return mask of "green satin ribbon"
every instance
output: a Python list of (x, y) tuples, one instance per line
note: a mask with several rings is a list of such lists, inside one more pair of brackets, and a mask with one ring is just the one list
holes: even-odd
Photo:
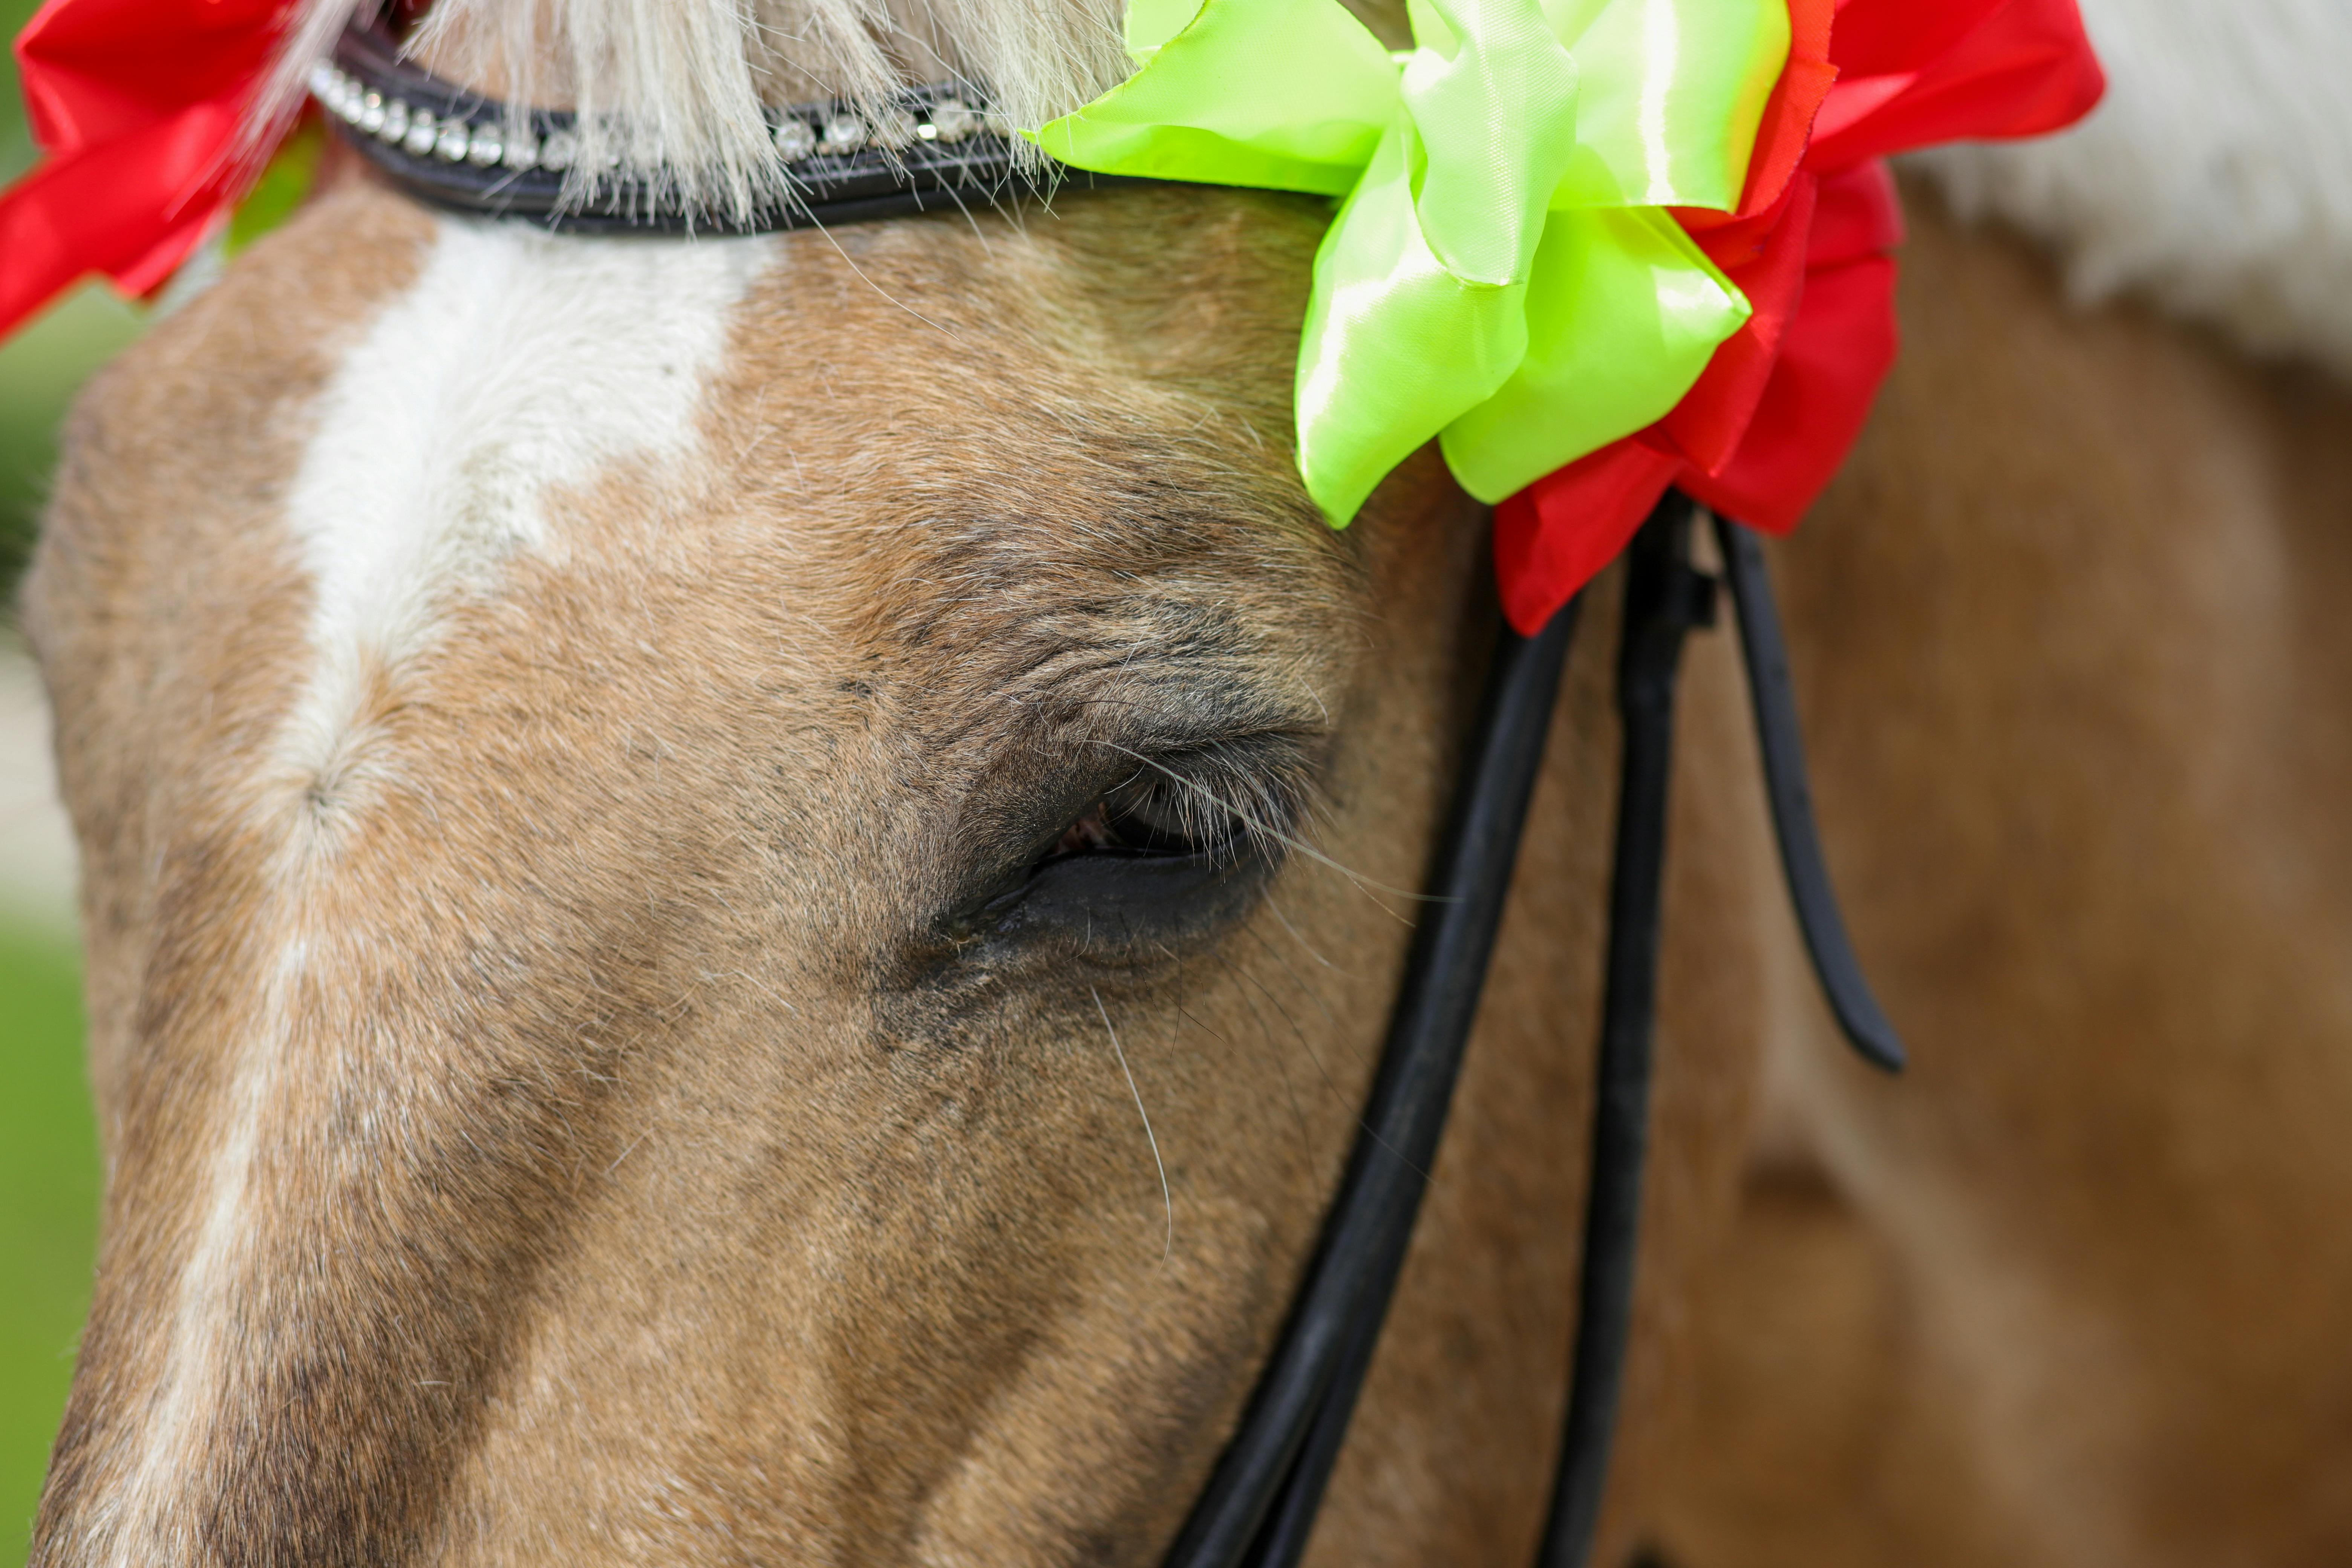
[(1433, 436), (1465, 489), (1492, 502), (1670, 411), (1750, 309), (1663, 207), (1736, 205), (1763, 105), (1789, 49), (1786, 0), (1412, 0), (1415, 50), (1394, 58), (1336, 0), (1131, 0), (1126, 32), (1138, 68), (1125, 84), (1028, 135), (1049, 156), (1094, 172), (1322, 194), (1344, 199), (1318, 255), (1296, 378), (1298, 464), (1308, 491), (1337, 527), (1345, 524), (1388, 470)]

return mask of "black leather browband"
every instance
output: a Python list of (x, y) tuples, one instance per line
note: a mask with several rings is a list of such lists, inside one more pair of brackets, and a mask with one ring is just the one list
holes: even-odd
[[(932, 210), (992, 205), (1033, 189), (1014, 163), (1009, 131), (963, 89), (948, 85), (913, 89), (878, 115), (837, 104), (768, 110), (768, 127), (792, 179), (793, 199), (767, 203), (744, 218), (722, 208), (688, 204), (646, 179), (616, 174), (581, 182), (572, 179), (578, 145), (574, 114), (535, 108), (512, 115), (508, 105), (441, 79), (403, 58), (399, 42), (379, 23), (351, 27), (309, 80), (310, 91), (348, 141), (407, 195), (446, 210), (526, 220), (554, 231), (601, 234), (760, 233), (898, 217)], [(1082, 186), (1131, 183), (1055, 165), (1055, 184)], [(510, 119), (524, 134), (509, 136)]]

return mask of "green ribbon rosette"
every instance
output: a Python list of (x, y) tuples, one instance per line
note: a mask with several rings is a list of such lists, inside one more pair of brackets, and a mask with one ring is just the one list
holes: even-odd
[(1318, 255), (1295, 382), (1299, 466), (1307, 489), (1336, 526), (1343, 526), (1389, 470), (1433, 436), (1464, 488), (1491, 503), (1671, 410), (1750, 308), (1663, 208), (1735, 206), (1764, 104), (1790, 46), (1786, 0), (1412, 0), (1414, 50), (1394, 57), (1336, 0), (1131, 0), (1126, 38), (1139, 68), (1122, 86), (1028, 134), (1052, 158), (1092, 172), (1320, 194), (1343, 199)]

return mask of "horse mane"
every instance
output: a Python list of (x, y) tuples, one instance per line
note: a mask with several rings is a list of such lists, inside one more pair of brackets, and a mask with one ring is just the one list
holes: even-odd
[(2111, 78), (2107, 99), (2078, 129), (2043, 141), (1937, 149), (1912, 161), (1939, 181), (1960, 215), (1997, 217), (2055, 247), (2063, 258), (2072, 293), (2084, 303), (2135, 292), (2170, 311), (2217, 326), (2256, 354), (2307, 358), (2352, 377), (2352, 100), (2343, 73), (2352, 56), (2352, 6), (2340, 0), (2080, 0), (2084, 21)]

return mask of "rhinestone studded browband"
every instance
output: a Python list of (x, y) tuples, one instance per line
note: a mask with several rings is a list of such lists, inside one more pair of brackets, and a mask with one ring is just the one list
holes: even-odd
[[(381, 24), (352, 26), (309, 79), (310, 92), (352, 145), (412, 197), (452, 210), (520, 219), (567, 232), (659, 234), (763, 232), (906, 216), (929, 210), (987, 205), (1020, 190), (1006, 127), (951, 87), (916, 89), (880, 114), (866, 115), (839, 105), (769, 110), (771, 135), (791, 174), (795, 199), (766, 205), (745, 221), (720, 211), (684, 205), (646, 180), (618, 174), (572, 182), (580, 146), (571, 112), (531, 109), (516, 117), (524, 132), (510, 137), (509, 107), (433, 75), (402, 58), (398, 43)], [(1061, 170), (1062, 182), (1082, 185), (1123, 183)]]

